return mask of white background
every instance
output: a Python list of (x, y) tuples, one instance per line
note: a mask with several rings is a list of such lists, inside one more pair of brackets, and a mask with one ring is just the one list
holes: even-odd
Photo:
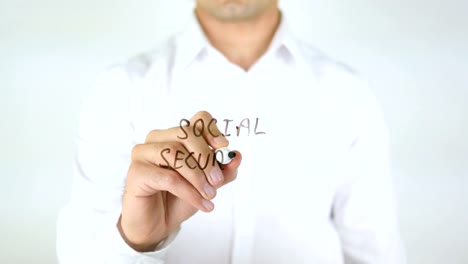
[[(361, 0), (348, 1), (330, 0), (283, 0), (284, 11), (297, 35), (337, 58), (347, 63), (367, 76), (383, 107), (391, 131), (393, 167), (399, 210), (401, 229), (410, 263), (468, 263), (468, 0), (423, 0), (389, 1)], [(156, 0), (125, 1), (119, 0), (41, 0), (0, 0), (0, 212), (0, 263), (55, 263), (55, 225), (58, 211), (67, 201), (71, 186), (71, 169), (79, 108), (96, 75), (107, 66), (124, 60), (134, 54), (151, 48), (184, 25), (191, 10), (191, 1), (177, 0), (168, 1)]]

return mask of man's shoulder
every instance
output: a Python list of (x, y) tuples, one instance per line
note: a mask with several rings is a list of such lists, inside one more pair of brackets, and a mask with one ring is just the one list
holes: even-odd
[(334, 95), (338, 98), (342, 98), (351, 103), (361, 102), (364, 100), (375, 100), (373, 99), (368, 99), (374, 97), (373, 91), (369, 86), (367, 79), (359, 72), (354, 68), (343, 62), (331, 56), (310, 44), (304, 41), (297, 40), (296, 45), (296, 51), (302, 64), (305, 69), (305, 73), (309, 76), (313, 76), (318, 86)]

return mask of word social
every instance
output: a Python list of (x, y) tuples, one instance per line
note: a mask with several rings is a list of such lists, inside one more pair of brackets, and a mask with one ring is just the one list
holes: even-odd
[[(202, 154), (200, 153), (196, 156), (194, 152), (186, 153), (182, 151), (178, 150), (173, 154), (173, 160), (169, 161), (167, 157), (173, 151), (169, 148), (164, 148), (160, 153), (166, 164), (159, 164), (163, 167), (168, 167), (176, 170), (182, 168), (184, 165), (191, 169), (195, 169), (197, 168), (204, 170), (208, 165), (211, 160), (212, 166), (214, 166), (217, 161), (223, 165), (223, 161), (230, 159), (230, 157), (223, 157), (227, 155), (225, 151), (215, 150), (213, 155), (209, 154), (206, 159), (202, 159)], [(179, 126), (183, 135), (179, 135), (178, 139), (185, 140), (189, 138), (189, 133), (194, 135), (196, 137), (200, 137), (207, 131), (211, 136), (216, 137), (222, 136), (227, 137), (231, 136), (229, 132), (229, 125), (235, 120), (228, 119), (224, 119), (224, 133), (218, 134), (213, 131), (215, 126), (217, 125), (217, 119), (213, 118), (206, 124), (203, 119), (197, 119), (191, 124), (190, 120), (184, 119), (180, 120)], [(259, 131), (259, 118), (255, 118), (255, 125), (251, 126), (251, 122), (249, 118), (246, 118), (241, 120), (235, 128), (235, 136), (240, 137), (242, 129), (246, 131), (247, 136), (250, 136), (253, 128), (253, 135), (262, 135), (267, 133)], [(196, 165), (189, 165), (189, 161), (191, 158), (195, 159), (197, 164)]]

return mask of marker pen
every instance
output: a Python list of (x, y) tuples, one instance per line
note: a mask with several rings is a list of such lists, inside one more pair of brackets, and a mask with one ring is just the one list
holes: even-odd
[(223, 147), (215, 150), (215, 154), (216, 160), (220, 163), (224, 165), (229, 164), (232, 160), (232, 159), (236, 157), (236, 153), (235, 151), (231, 151), (229, 148), (225, 147)]

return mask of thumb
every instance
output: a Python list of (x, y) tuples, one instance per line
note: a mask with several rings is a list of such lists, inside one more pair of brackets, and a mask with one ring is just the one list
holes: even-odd
[(234, 151), (236, 154), (229, 164), (223, 165), (221, 164), (220, 166), (224, 175), (225, 179), (224, 183), (223, 185), (233, 181), (235, 180), (237, 176), (238, 170), (242, 161), (242, 156), (240, 152), (238, 151)]

